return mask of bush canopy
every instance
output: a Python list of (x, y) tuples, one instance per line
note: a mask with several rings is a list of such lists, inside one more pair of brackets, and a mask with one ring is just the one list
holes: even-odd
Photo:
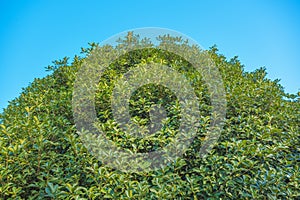
[[(76, 129), (73, 115), (72, 102), (73, 90), (77, 72), (86, 58), (96, 48), (121, 48), (133, 40), (127, 36), (114, 47), (100, 46), (92, 42), (88, 48), (82, 50), (82, 56), (75, 56), (71, 63), (67, 57), (53, 62), (53, 65), (46, 67), (50, 74), (43, 78), (37, 78), (15, 99), (11, 101), (0, 116), (0, 199), (153, 199), (295, 199), (300, 197), (300, 129), (299, 94), (287, 94), (277, 80), (271, 80), (266, 77), (267, 73), (265, 68), (260, 68), (252, 72), (246, 72), (237, 57), (227, 60), (214, 46), (207, 51), (221, 74), (226, 93), (227, 109), (223, 129), (217, 143), (209, 154), (203, 157), (198, 154), (210, 121), (211, 101), (200, 74), (196, 73), (188, 62), (176, 55), (153, 48), (142, 49), (128, 53), (110, 65), (99, 81), (95, 98), (96, 111), (100, 126), (106, 131), (106, 137), (118, 146), (133, 152), (148, 152), (163, 148), (177, 134), (181, 116), (177, 98), (171, 90), (161, 85), (149, 84), (139, 88), (130, 98), (129, 105), (131, 118), (141, 125), (150, 125), (151, 106), (155, 104), (164, 107), (166, 120), (162, 127), (154, 127), (155, 133), (143, 138), (130, 136), (119, 130), (114, 121), (110, 101), (114, 85), (120, 76), (141, 63), (153, 63), (162, 62), (185, 75), (190, 82), (200, 103), (199, 109), (201, 116), (198, 120), (200, 125), (197, 134), (188, 150), (179, 158), (171, 162), (167, 166), (157, 170), (138, 173), (126, 173), (106, 166), (101, 160), (94, 157), (83, 144)], [(161, 37), (161, 43), (185, 45), (181, 38)], [(136, 43), (143, 42), (137, 35), (131, 35)]]

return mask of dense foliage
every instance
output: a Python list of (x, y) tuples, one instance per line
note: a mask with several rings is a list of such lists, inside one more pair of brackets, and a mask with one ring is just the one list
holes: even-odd
[(132, 117), (142, 124), (149, 124), (149, 109), (153, 103), (159, 103), (166, 108), (170, 126), (147, 139), (139, 139), (128, 137), (121, 132), (114, 129), (109, 102), (110, 97), (115, 78), (141, 62), (162, 62), (173, 67), (190, 78), (201, 103), (201, 129), (198, 136), (184, 156), (160, 170), (141, 173), (126, 173), (107, 167), (89, 153), (79, 138), (74, 123), (72, 108), (72, 93), (76, 73), (85, 58), (96, 45), (92, 43), (89, 49), (83, 49), (83, 57), (75, 56), (70, 65), (67, 58), (54, 62), (53, 66), (47, 67), (51, 74), (42, 79), (36, 79), (23, 91), (19, 97), (13, 100), (0, 116), (0, 199), (111, 199), (220, 199), (295, 199), (300, 197), (300, 130), (299, 93), (295, 95), (286, 94), (278, 80), (273, 81), (266, 78), (266, 70), (261, 68), (252, 72), (245, 72), (237, 57), (228, 60), (222, 55), (218, 54), (216, 46), (208, 51), (221, 73), (223, 78), (227, 101), (227, 113), (224, 128), (217, 144), (207, 156), (202, 159), (197, 153), (202, 140), (202, 134), (209, 125), (210, 102), (203, 83), (193, 75), (192, 68), (178, 57), (153, 49), (141, 50), (121, 58), (108, 69), (99, 83), (99, 90), (96, 96), (96, 107), (99, 119), (108, 133), (107, 137), (122, 147), (141, 152), (156, 150), (168, 143), (168, 139), (176, 134), (180, 110), (175, 96), (166, 88), (154, 84), (142, 87), (132, 96), (130, 103)]

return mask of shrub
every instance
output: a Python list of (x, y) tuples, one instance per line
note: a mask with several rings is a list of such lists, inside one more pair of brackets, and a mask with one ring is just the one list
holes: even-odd
[[(142, 124), (149, 124), (149, 109), (153, 103), (158, 103), (165, 107), (167, 111), (169, 129), (158, 132), (148, 139), (141, 139), (127, 136), (113, 128), (110, 104), (110, 97), (116, 78), (141, 62), (155, 62), (162, 61), (189, 77), (200, 102), (201, 124), (198, 135), (183, 156), (160, 170), (138, 173), (125, 173), (108, 167), (91, 155), (81, 141), (76, 130), (72, 110), (72, 94), (76, 73), (85, 59), (94, 48), (105, 48), (92, 43), (89, 48), (83, 50), (83, 57), (75, 56), (70, 65), (67, 58), (54, 62), (54, 65), (47, 68), (52, 74), (40, 79), (36, 79), (15, 99), (11, 101), (0, 117), (0, 199), (115, 199), (120, 198), (131, 199), (295, 199), (300, 197), (300, 172), (299, 168), (300, 154), (299, 144), (300, 138), (299, 91), (297, 95), (286, 94), (278, 79), (273, 81), (266, 78), (266, 68), (261, 68), (251, 72), (245, 72), (237, 57), (227, 60), (214, 46), (208, 51), (222, 75), (227, 99), (227, 112), (224, 128), (217, 144), (207, 156), (200, 157), (198, 151), (202, 141), (202, 137), (210, 122), (209, 116), (211, 107), (207, 90), (201, 79), (197, 77), (189, 64), (178, 56), (151, 48), (132, 52), (119, 59), (106, 70), (98, 85), (99, 90), (96, 94), (96, 108), (99, 120), (104, 126), (107, 132), (107, 137), (121, 147), (140, 152), (154, 151), (168, 143), (170, 138), (176, 134), (180, 117), (180, 109), (177, 98), (168, 88), (153, 84), (139, 88), (130, 99), (130, 115)], [(176, 43), (170, 38), (162, 42)], [(183, 40), (178, 42), (184, 44)]]

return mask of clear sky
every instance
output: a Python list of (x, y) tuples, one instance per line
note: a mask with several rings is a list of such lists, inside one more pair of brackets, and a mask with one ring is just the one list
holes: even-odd
[(45, 69), (52, 61), (67, 56), (72, 58), (75, 54), (79, 54), (81, 47), (88, 47), (87, 42), (100, 42), (117, 33), (130, 29), (144, 27), (159, 27), (173, 29), (189, 36), (196, 40), (200, 45), (206, 49), (216, 44), (222, 54), (229, 58), (237, 55), (247, 71), (252, 71), (259, 67), (265, 66), (271, 79), (280, 78), (286, 92), (297, 93), (300, 87), (300, 1), (294, 0), (250, 0), (197, 0), (193, 1), (161, 0), (139, 0), (117, 1), (111, 0), (107, 1), (75, 0), (14, 0), (0, 0), (0, 111), (7, 106), (9, 100), (13, 99), (36, 77), (42, 77), (46, 75)]

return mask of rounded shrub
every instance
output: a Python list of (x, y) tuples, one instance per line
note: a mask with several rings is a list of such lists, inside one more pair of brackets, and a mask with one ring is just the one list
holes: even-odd
[[(134, 137), (119, 130), (114, 121), (110, 101), (114, 85), (120, 76), (141, 63), (151, 63), (162, 62), (183, 74), (189, 80), (200, 103), (199, 110), (201, 114), (197, 136), (182, 157), (171, 162), (165, 167), (155, 171), (136, 173), (126, 173), (110, 168), (90, 154), (80, 139), (73, 119), (72, 100), (73, 90), (76, 73), (92, 50), (96, 48), (108, 48), (91, 43), (89, 48), (82, 50), (82, 57), (75, 56), (71, 64), (68, 58), (56, 61), (46, 69), (51, 72), (48, 76), (34, 80), (16, 99), (12, 100), (0, 116), (0, 199), (7, 199), (296, 199), (300, 197), (300, 170), (299, 166), (300, 156), (300, 130), (299, 93), (294, 95), (285, 93), (278, 80), (273, 81), (267, 78), (265, 68), (258, 69), (253, 72), (246, 72), (237, 57), (228, 60), (218, 52), (217, 47), (212, 47), (208, 52), (221, 74), (226, 92), (227, 111), (223, 129), (218, 141), (209, 154), (202, 158), (198, 153), (210, 123), (211, 102), (204, 82), (187, 61), (174, 54), (151, 48), (131, 52), (122, 56), (105, 70), (97, 86), (98, 90), (95, 95), (95, 104), (99, 125), (106, 131), (106, 137), (118, 146), (134, 152), (148, 152), (163, 148), (177, 134), (181, 116), (180, 107), (176, 96), (169, 88), (154, 84), (148, 84), (135, 91), (130, 99), (129, 106), (131, 118), (141, 125), (151, 126), (151, 107), (156, 104), (166, 109), (164, 126), (158, 128), (156, 132), (146, 137)], [(178, 45), (186, 45), (183, 40), (166, 37), (161, 41)], [(114, 48), (121, 48), (126, 39)]]

